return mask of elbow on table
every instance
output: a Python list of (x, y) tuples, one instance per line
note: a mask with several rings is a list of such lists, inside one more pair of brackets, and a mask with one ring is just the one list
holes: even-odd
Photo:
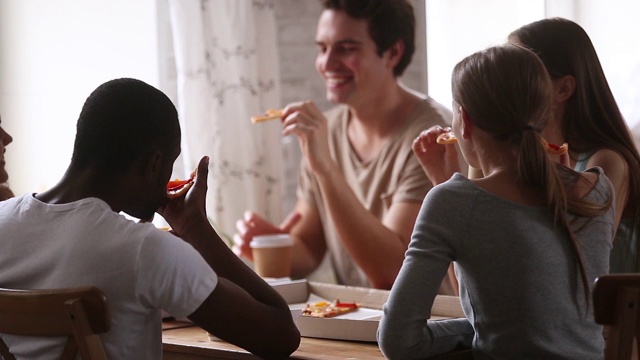
[(407, 348), (405, 348), (396, 343), (397, 344), (390, 344), (384, 345), (380, 344), (380, 349), (383, 354), (387, 359), (392, 360), (403, 360), (420, 359), (424, 359), (424, 355), (419, 355)]
[(287, 358), (298, 349), (301, 339), (300, 333), (294, 322), (292, 321), (289, 323), (284, 323), (279, 325), (273, 332), (274, 338), (267, 344), (260, 349), (253, 349), (251, 352), (265, 359), (283, 359)]
[(282, 347), (282, 351), (283, 357), (287, 358), (290, 355), (297, 350), (300, 344), (301, 338), (300, 332), (293, 321), (288, 326), (288, 331), (286, 331), (287, 337)]
[(397, 323), (393, 322), (386, 313), (382, 319), (378, 330), (377, 337), (379, 347), (385, 358), (392, 360), (396, 359), (400, 360), (423, 359), (428, 356), (432, 356), (433, 344), (433, 338), (430, 332), (424, 333), (418, 330), (419, 335), (415, 334), (416, 329), (405, 322)]
[(394, 335), (386, 334), (383, 332), (378, 333), (378, 343), (381, 351), (386, 358), (390, 360), (399, 360), (422, 359), (424, 358), (424, 353), (416, 350), (416, 344), (410, 344), (406, 341), (407, 339), (402, 332)]

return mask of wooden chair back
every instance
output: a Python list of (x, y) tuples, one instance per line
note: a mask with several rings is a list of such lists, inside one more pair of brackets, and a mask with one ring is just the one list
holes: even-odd
[(631, 360), (634, 339), (640, 339), (640, 274), (611, 274), (602, 276), (596, 279), (593, 291), (593, 301), (595, 321), (599, 324), (609, 326), (608, 333), (606, 340), (605, 360)]
[[(80, 287), (76, 288), (41, 290), (28, 290), (0, 289), (0, 333), (27, 336), (50, 337), (68, 337), (62, 354), (61, 359), (73, 359), (78, 352), (82, 360), (107, 359), (102, 343), (97, 334), (109, 331), (110, 327), (110, 318), (104, 293), (96, 287)], [(5, 343), (0, 338), (0, 355), (6, 360), (16, 360)]]

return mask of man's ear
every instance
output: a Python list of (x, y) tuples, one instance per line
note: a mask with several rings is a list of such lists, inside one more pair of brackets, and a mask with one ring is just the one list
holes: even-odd
[(560, 103), (565, 102), (574, 94), (576, 87), (576, 81), (574, 77), (570, 75), (566, 75), (558, 79), (553, 80), (553, 84), (554, 96), (555, 101)]
[(473, 130), (474, 126), (468, 113), (463, 107), (460, 107), (459, 109), (461, 121), (461, 133), (464, 139), (469, 139)]
[(160, 151), (156, 150), (149, 153), (146, 157), (143, 168), (145, 180), (152, 182), (156, 180), (163, 170), (162, 165), (163, 155)]
[(405, 49), (405, 45), (403, 41), (402, 40), (398, 40), (385, 52), (389, 54), (389, 64), (392, 69), (399, 63), (404, 53)]

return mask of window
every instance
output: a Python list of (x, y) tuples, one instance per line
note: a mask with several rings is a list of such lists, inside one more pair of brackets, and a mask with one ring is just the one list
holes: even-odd
[(547, 17), (561, 16), (575, 21), (585, 29), (593, 42), (610, 85), (623, 114), (630, 127), (640, 126), (640, 84), (640, 47), (635, 45), (640, 37), (640, 28), (635, 17), (640, 11), (640, 4), (632, 0), (621, 0), (614, 2), (603, 0), (530, 0), (523, 1), (501, 0), (485, 0), (481, 1), (469, 0), (426, 0), (426, 14), (428, 81), (429, 95), (446, 106), (451, 106), (450, 77), (454, 65), (464, 57), (483, 48), (505, 42), (509, 33), (523, 25)]

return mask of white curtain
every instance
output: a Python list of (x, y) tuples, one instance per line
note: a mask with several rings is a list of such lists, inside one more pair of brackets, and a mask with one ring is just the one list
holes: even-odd
[(235, 232), (235, 221), (241, 217), (244, 210), (254, 210), (276, 223), (282, 219), (282, 183), (283, 165), (281, 145), (281, 127), (278, 121), (256, 124), (250, 122), (250, 116), (280, 106), (280, 82), (273, 0), (170, 0), (169, 5), (174, 51), (177, 73), (177, 103), (182, 129), (182, 157), (185, 175), (195, 168), (200, 158), (205, 155), (210, 156), (209, 190), (207, 200), (207, 212), (217, 230), (227, 236)]

